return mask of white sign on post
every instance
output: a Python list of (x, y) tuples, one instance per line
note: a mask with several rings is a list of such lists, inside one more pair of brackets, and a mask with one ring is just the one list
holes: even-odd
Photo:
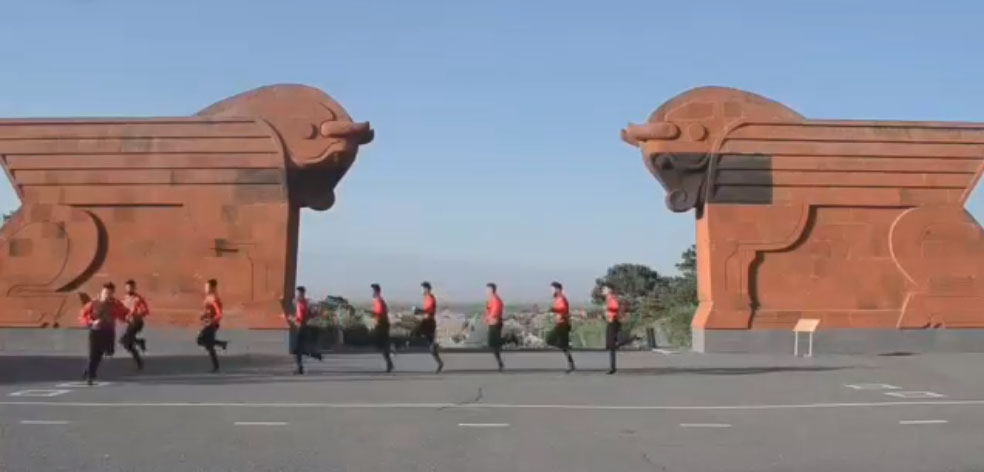
[(808, 333), (809, 340), (807, 357), (812, 357), (813, 347), (813, 340), (814, 334), (820, 323), (821, 319), (800, 319), (794, 327), (793, 329), (794, 335), (794, 356), (799, 356), (799, 351), (798, 347), (799, 343), (799, 333)]

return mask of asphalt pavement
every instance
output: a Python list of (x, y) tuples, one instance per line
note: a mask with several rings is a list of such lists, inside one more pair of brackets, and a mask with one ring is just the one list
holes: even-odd
[(147, 369), (139, 374), (121, 353), (106, 363), (100, 384), (90, 387), (78, 384), (83, 358), (37, 354), (0, 355), (0, 471), (716, 471), (984, 471), (984, 367), (982, 354), (934, 354), (903, 356), (780, 356), (623, 353), (618, 374), (605, 376), (607, 355), (599, 352), (575, 352), (579, 371), (567, 375), (563, 356), (557, 352), (505, 353), (506, 371), (499, 373), (490, 354), (447, 352), (445, 372), (435, 376), (431, 358), (425, 353), (396, 355), (396, 373), (385, 374), (380, 356), (371, 354), (328, 355), (323, 362), (309, 361), (307, 376), (294, 376), (289, 356), (227, 354), (220, 374), (210, 374), (205, 356), (148, 356)]

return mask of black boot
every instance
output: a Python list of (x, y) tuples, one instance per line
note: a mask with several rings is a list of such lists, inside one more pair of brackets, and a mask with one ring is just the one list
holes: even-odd
[(135, 340), (136, 343), (139, 347), (141, 351), (146, 352), (147, 350), (146, 340), (142, 338), (139, 338)]
[(569, 351), (565, 351), (565, 353), (568, 363), (568, 368), (566, 372), (568, 374), (574, 371), (575, 369), (575, 365), (571, 355)]
[(390, 373), (394, 370), (394, 366), (390, 356), (390, 354), (388, 350), (383, 352), (383, 354), (386, 364), (386, 373)]
[(219, 364), (216, 352), (215, 353), (214, 346), (206, 349), (207, 350), (212, 366), (211, 373), (215, 373), (219, 371)]
[(610, 375), (616, 373), (617, 370), (616, 365), (616, 351), (612, 348), (610, 351), (609, 349), (610, 365), (610, 370), (606, 373)]
[(444, 364), (439, 354), (437, 344), (431, 344), (431, 352), (433, 357), (437, 363), (437, 367), (435, 373), (439, 374), (443, 370)]

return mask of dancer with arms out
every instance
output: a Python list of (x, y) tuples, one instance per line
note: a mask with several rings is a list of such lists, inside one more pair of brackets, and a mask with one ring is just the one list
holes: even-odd
[(115, 324), (117, 320), (123, 320), (127, 315), (129, 311), (114, 295), (115, 285), (109, 282), (104, 284), (96, 300), (90, 300), (83, 307), (80, 314), (80, 322), (88, 328), (88, 363), (83, 375), (84, 380), (91, 386), (97, 376), (98, 368), (104, 355), (112, 355), (115, 342)]
[(575, 370), (575, 365), (570, 350), (571, 317), (569, 303), (567, 298), (563, 292), (563, 286), (558, 282), (555, 281), (550, 284), (553, 289), (553, 301), (550, 311), (556, 315), (556, 324), (554, 330), (555, 346), (564, 353), (568, 363), (568, 368), (566, 372), (570, 373)]
[(215, 348), (217, 345), (226, 351), (229, 342), (216, 339), (216, 334), (219, 328), (223, 314), (222, 303), (218, 293), (217, 287), (218, 283), (216, 279), (210, 279), (206, 282), (205, 289), (206, 295), (204, 301), (204, 311), (201, 317), (203, 326), (198, 335), (197, 340), (197, 344), (205, 349), (209, 355), (212, 365), (212, 373), (219, 371), (219, 364)]
[(389, 326), (388, 307), (381, 294), (381, 288), (379, 284), (373, 283), (371, 286), (373, 302), (373, 316), (375, 320), (375, 325), (373, 333), (376, 346), (380, 351), (383, 356), (386, 363), (386, 372), (390, 373), (394, 368), (390, 355), (390, 339)]
[(501, 358), (501, 353), (504, 305), (497, 291), (497, 285), (491, 282), (487, 284), (488, 292), (488, 298), (486, 308), (486, 315), (485, 320), (487, 324), (488, 332), (488, 344), (494, 356), (498, 366), (498, 369), (501, 373), (505, 367)]
[(144, 365), (143, 360), (137, 349), (138, 346), (141, 351), (146, 351), (146, 342), (144, 338), (137, 338), (138, 334), (143, 330), (145, 317), (149, 314), (149, 307), (145, 299), (136, 291), (136, 283), (133, 279), (125, 281), (125, 294), (123, 299), (123, 303), (129, 311), (125, 317), (127, 326), (123, 334), (120, 339), (120, 343), (131, 355), (137, 366), (138, 370), (142, 370)]
[(423, 317), (418, 326), (418, 332), (420, 336), (424, 337), (428, 344), (429, 351), (437, 364), (436, 373), (440, 373), (443, 369), (444, 364), (439, 354), (439, 346), (436, 341), (436, 321), (437, 303), (436, 298), (432, 292), (432, 285), (425, 280), (421, 285), (424, 297), (423, 308), (415, 311), (415, 314), (422, 314)]
[(610, 364), (610, 370), (606, 373), (613, 374), (616, 372), (616, 353), (619, 343), (619, 335), (621, 328), (621, 310), (619, 301), (617, 295), (614, 290), (610, 285), (606, 284), (602, 286), (602, 292), (606, 299), (606, 312), (607, 318), (606, 341), (606, 348), (609, 352)]
[(314, 344), (315, 338), (314, 334), (315, 327), (308, 324), (313, 317), (310, 308), (309, 300), (306, 297), (306, 289), (302, 286), (298, 286), (296, 290), (295, 307), (295, 314), (293, 318), (287, 318), (295, 327), (294, 355), (296, 364), (296, 369), (295, 374), (304, 375), (303, 356), (309, 356), (321, 361), (322, 357)]

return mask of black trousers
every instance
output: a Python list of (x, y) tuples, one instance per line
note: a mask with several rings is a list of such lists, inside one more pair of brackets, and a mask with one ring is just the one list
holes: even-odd
[(373, 330), (374, 343), (385, 359), (388, 371), (392, 370), (393, 367), (390, 354), (390, 327), (388, 322), (377, 322)]
[(554, 346), (563, 351), (570, 351), (570, 336), (571, 326), (569, 322), (561, 322), (556, 324), (550, 336)]
[(416, 335), (423, 337), (427, 341), (429, 345), (434, 344), (436, 337), (436, 321), (432, 318), (424, 317), (416, 328)]
[(296, 328), (295, 335), (294, 349), (292, 353), (294, 355), (296, 364), (299, 371), (303, 371), (303, 356), (308, 356), (320, 359), (321, 355), (317, 345), (317, 336), (318, 332), (317, 328), (305, 325), (301, 325)]
[(439, 354), (439, 347), (436, 341), (436, 320), (433, 318), (425, 316), (418, 325), (416, 334), (422, 337), (427, 341), (429, 350), (432, 356), (440, 367), (443, 363)]
[(196, 341), (198, 345), (204, 347), (208, 354), (212, 363), (213, 369), (219, 369), (219, 364), (217, 356), (215, 351), (215, 347), (217, 343), (216, 336), (219, 325), (215, 324), (209, 324), (202, 328), (199, 333)]
[(503, 366), (501, 358), (502, 335), (503, 323), (501, 322), (488, 326), (488, 334), (487, 343), (493, 354), (501, 370)]
[(503, 323), (499, 323), (488, 326), (488, 331), (487, 344), (494, 354), (501, 352)]
[(570, 322), (566, 321), (557, 323), (552, 332), (548, 335), (548, 339), (553, 342), (554, 346), (563, 351), (568, 363), (568, 372), (574, 371), (575, 367), (574, 362), (570, 350), (570, 333), (572, 328)]
[(88, 363), (85, 375), (87, 379), (95, 379), (97, 376), (98, 368), (104, 355), (110, 355), (114, 345), (115, 331), (111, 329), (90, 329), (88, 333), (88, 345), (89, 349), (88, 358)]
[(606, 330), (606, 348), (609, 352), (610, 362), (610, 368), (613, 372), (616, 368), (616, 354), (619, 344), (619, 335), (621, 327), (620, 322), (616, 320), (617, 321), (609, 321)]
[(137, 336), (144, 328), (144, 322), (142, 318), (134, 318), (127, 326), (123, 334), (120, 338), (120, 343), (131, 355), (138, 366), (138, 367), (142, 367), (143, 363), (141, 356), (135, 346), (138, 339)]

